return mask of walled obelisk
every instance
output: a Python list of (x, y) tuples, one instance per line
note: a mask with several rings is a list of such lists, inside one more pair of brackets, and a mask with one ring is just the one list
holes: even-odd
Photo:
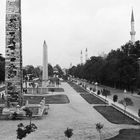
[(21, 0), (6, 0), (6, 42), (5, 61), (5, 72), (6, 94), (8, 95), (7, 102), (7, 106), (11, 106), (9, 105), (13, 103), (11, 102), (16, 103), (21, 105), (22, 91), (22, 53), (22, 49), (21, 24)]
[(42, 87), (45, 88), (46, 88), (48, 84), (47, 85), (48, 81), (48, 53), (47, 48), (46, 41), (44, 41), (43, 48), (43, 72), (42, 83)]

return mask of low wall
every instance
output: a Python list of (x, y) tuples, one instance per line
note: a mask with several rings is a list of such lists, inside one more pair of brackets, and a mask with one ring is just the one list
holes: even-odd
[(64, 92), (64, 89), (63, 88), (55, 87), (50, 87), (46, 88), (27, 88), (27, 93), (25, 94), (48, 94), (50, 92)]

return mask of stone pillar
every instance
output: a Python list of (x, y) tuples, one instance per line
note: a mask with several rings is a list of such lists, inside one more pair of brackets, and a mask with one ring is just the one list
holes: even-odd
[(45, 88), (46, 88), (48, 84), (47, 85), (48, 81), (48, 55), (46, 42), (44, 40), (43, 49), (43, 72), (42, 83), (42, 87)]
[(21, 105), (22, 93), (22, 76), (22, 49), (21, 24), (21, 0), (6, 0), (6, 43), (5, 62), (5, 72), (6, 94), (8, 95), (7, 102), (8, 104), (12, 102), (16, 102)]

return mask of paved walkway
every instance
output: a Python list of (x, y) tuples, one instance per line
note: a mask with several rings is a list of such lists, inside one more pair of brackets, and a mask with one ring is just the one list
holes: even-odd
[[(127, 97), (132, 99), (132, 100), (134, 104), (133, 106), (128, 106), (126, 110), (132, 114), (138, 117), (138, 111), (140, 108), (140, 96), (136, 94), (137, 93), (132, 94), (129, 92), (127, 91), (125, 94), (123, 90), (113, 88), (105, 86), (100, 85), (96, 88), (98, 89), (102, 89), (105, 88), (111, 91), (111, 96), (106, 97), (110, 100), (108, 101), (112, 100), (114, 95), (118, 95), (118, 101), (122, 100), (122, 99)], [(95, 86), (91, 84), (87, 83), (86, 83), (88, 86), (89, 87), (95, 88)], [(120, 107), (123, 109), (124, 109), (123, 105), (117, 103), (119, 106)]]
[[(67, 140), (64, 135), (64, 129), (65, 131), (67, 127), (74, 129), (73, 130), (74, 135), (72, 136), (72, 140), (99, 140), (99, 134), (97, 133), (95, 124), (99, 122), (103, 123), (104, 125), (103, 132), (104, 138), (108, 138), (118, 133), (119, 129), (124, 128), (132, 127), (133, 126), (123, 125), (118, 125), (112, 124), (109, 122), (92, 107), (93, 106), (89, 104), (78, 94), (77, 94), (75, 90), (66, 83), (62, 83), (62, 85), (61, 85), (64, 89), (65, 90), (64, 94), (66, 94), (71, 102), (68, 104), (64, 104), (50, 105), (50, 108), (49, 113), (46, 117), (41, 120), (34, 120), (33, 122), (37, 125), (38, 129), (37, 131), (30, 134), (24, 139), (27, 140)], [(3, 140), (15, 140), (16, 138), (16, 133), (17, 125), (19, 121), (0, 121), (0, 139)], [(26, 123), (30, 123), (27, 121), (20, 121), (25, 124)]]

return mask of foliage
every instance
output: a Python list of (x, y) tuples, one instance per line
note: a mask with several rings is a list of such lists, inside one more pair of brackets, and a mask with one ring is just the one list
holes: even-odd
[(70, 138), (72, 137), (73, 133), (73, 129), (67, 128), (68, 129), (64, 131), (65, 136), (69, 139)]
[(113, 102), (117, 102), (118, 98), (117, 94), (116, 96), (115, 94), (113, 97)]
[(17, 125), (19, 126), (16, 127), (18, 127), (16, 131), (17, 131), (17, 139), (20, 139), (21, 140), (27, 136), (27, 134), (31, 134), (30, 133), (35, 131), (37, 128), (38, 127), (34, 124), (33, 123), (25, 126), (21, 123)]
[(27, 107), (23, 109), (26, 113), (27, 118), (28, 117), (32, 117), (32, 111)]
[(27, 134), (31, 134), (30, 133), (35, 131), (37, 128), (37, 126), (33, 123), (31, 123), (32, 115), (32, 111), (27, 107), (23, 109), (26, 113), (26, 116), (30, 118), (30, 124), (25, 126), (21, 123), (19, 124), (18, 125), (18, 129), (16, 130), (17, 132), (17, 139), (21, 139), (20, 140), (27, 136)]
[(93, 82), (95, 81), (101, 84), (117, 88), (124, 89), (128, 90), (133, 92), (136, 88), (140, 88), (140, 79), (139, 68), (138, 59), (140, 56), (140, 41), (136, 41), (134, 45), (130, 42), (126, 43), (116, 50), (111, 50), (107, 55), (107, 57), (97, 56), (92, 56), (85, 64), (81, 65), (74, 66), (72, 67), (68, 70), (68, 74), (77, 78), (85, 79), (91, 82)]
[(104, 125), (99, 122), (99, 123), (96, 124), (96, 129), (99, 133), (100, 137), (100, 140), (101, 140), (101, 129), (102, 129)]
[(125, 98), (118, 103), (120, 103), (124, 105), (125, 106), (133, 106), (133, 101), (129, 98)]
[(101, 124), (100, 122), (96, 124), (96, 129), (100, 134), (101, 132), (102, 127), (103, 129), (103, 124)]
[(18, 115), (15, 111), (12, 115), (12, 120), (16, 120)]
[(106, 101), (108, 95), (109, 97), (111, 94), (109, 90), (105, 89), (102, 90), (102, 95), (105, 96), (106, 100), (105, 98)]
[(124, 115), (126, 112), (126, 107), (129, 106), (133, 106), (133, 101), (129, 98), (125, 98), (123, 99), (118, 102), (124, 106)]
[(97, 92), (97, 95), (100, 95), (101, 93), (101, 91), (99, 89)]
[[(28, 65), (24, 67), (23, 70), (23, 77), (24, 79), (27, 75), (31, 75), (29, 77), (29, 80), (32, 80), (33, 77), (42, 78), (42, 70), (39, 66), (35, 67), (31, 65)], [(49, 65), (48, 63), (48, 75), (51, 76), (53, 75), (53, 68), (50, 63)]]
[(59, 77), (63, 77), (63, 72), (60, 66), (57, 64), (58, 65), (54, 66), (54, 70), (58, 73), (56, 73)]
[(23, 109), (26, 113), (26, 116), (29, 117), (30, 121), (30, 123), (31, 125), (32, 115), (33, 114), (32, 111), (27, 107)]

